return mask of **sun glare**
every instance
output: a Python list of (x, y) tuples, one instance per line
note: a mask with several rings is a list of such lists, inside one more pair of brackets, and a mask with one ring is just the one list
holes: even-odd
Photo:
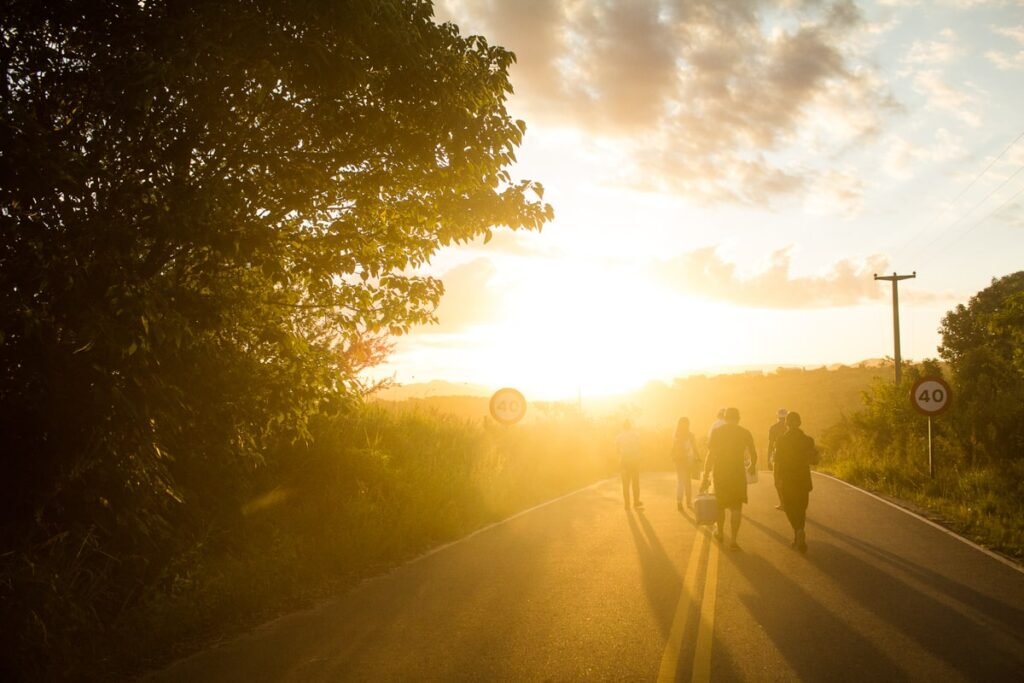
[(597, 273), (582, 265), (571, 267), (563, 266), (538, 275), (518, 291), (500, 328), (499, 354), (505, 360), (497, 370), (502, 383), (514, 384), (538, 398), (550, 399), (623, 393), (638, 388), (651, 379), (669, 380), (680, 375), (725, 365), (736, 351), (735, 343), (723, 343), (720, 332), (727, 331), (730, 339), (744, 339), (734, 331), (736, 315), (726, 306), (714, 305), (667, 291), (644, 272), (610, 269)]

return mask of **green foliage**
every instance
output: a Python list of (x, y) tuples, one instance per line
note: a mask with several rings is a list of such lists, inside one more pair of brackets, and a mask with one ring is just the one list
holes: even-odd
[(890, 451), (874, 451), (870, 439), (862, 435), (847, 433), (844, 439), (826, 444), (825, 455), (819, 469), (857, 485), (916, 506), (920, 513), (988, 547), (1024, 562), (1024, 468), (1019, 460), (998, 464), (965, 466), (963, 457), (958, 456), (956, 440), (940, 438), (933, 444), (937, 461), (935, 478), (930, 478), (927, 469), (927, 444), (922, 438), (915, 457), (908, 461), (893, 456)]
[[(852, 482), (918, 504), (945, 523), (984, 544), (1017, 558), (1024, 558), (1024, 392), (1024, 374), (1021, 365), (1021, 345), (1024, 335), (1024, 271), (993, 280), (993, 284), (943, 317), (941, 355), (947, 364), (942, 368), (935, 360), (906, 367), (902, 386), (876, 381), (864, 395), (864, 408), (825, 432), (822, 441), (827, 454), (821, 467)], [(948, 411), (933, 420), (934, 479), (928, 471), (926, 419), (912, 410), (909, 392), (918, 377), (951, 374), (954, 394)]]
[(989, 462), (1024, 457), (1024, 324), (1024, 270), (992, 281), (991, 285), (971, 298), (967, 306), (959, 305), (944, 317), (941, 329), (943, 340), (938, 352), (952, 368), (954, 387), (960, 408), (957, 415), (959, 437), (972, 462)]
[(943, 377), (941, 365), (936, 360), (926, 360), (919, 364), (904, 364), (900, 385), (895, 385), (891, 380), (875, 379), (863, 394), (863, 408), (852, 415), (850, 421), (854, 430), (869, 437), (867, 445), (872, 451), (905, 462), (920, 451), (921, 437), (926, 419), (915, 410), (911, 401), (911, 390), (918, 380), (926, 376)]
[(368, 406), (342, 416), (317, 418), (311, 423), (312, 441), (290, 447), (259, 473), (252, 496), (231, 515), (209, 523), (116, 618), (100, 625), (86, 613), (94, 603), (87, 590), (95, 585), (81, 567), (48, 565), (50, 602), (32, 596), (32, 606), (47, 624), (28, 634), (14, 651), (20, 671), (28, 679), (113, 679), (136, 668), (161, 665), (170, 657), (326, 595), (484, 525), (611, 474), (614, 424), (569, 417), (539, 420), (509, 428), (488, 421), (464, 419), (401, 407)]
[(494, 225), (538, 230), (552, 215), (538, 183), (513, 181), (508, 170), (526, 127), (505, 111), (513, 53), (434, 21), (428, 0), (337, 1), (110, 2), (11, 0), (0, 13), (0, 245), (0, 427), (4, 435), (0, 490), (8, 509), (0, 528), (6, 575), (25, 579), (1, 585), (3, 632), (43, 638), (54, 629), (34, 611), (38, 605), (85, 604), (80, 630), (102, 633), (200, 537), (216, 547), (230, 542), (207, 532), (228, 523), (295, 443), (311, 437), (311, 419), (351, 409), (361, 390), (358, 373), (388, 352), (388, 338), (430, 318), (443, 290), (440, 281), (414, 274), (440, 247), (488, 234)]

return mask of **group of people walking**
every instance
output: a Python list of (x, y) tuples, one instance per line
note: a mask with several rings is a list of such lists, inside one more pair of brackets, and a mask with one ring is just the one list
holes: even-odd
[[(729, 547), (739, 548), (737, 538), (742, 519), (742, 505), (748, 502), (747, 491), (748, 482), (756, 481), (758, 457), (751, 432), (740, 425), (740, 413), (736, 408), (721, 409), (708, 434), (706, 457), (701, 471), (698, 447), (687, 416), (678, 420), (670, 452), (677, 471), (677, 508), (681, 511), (686, 507), (693, 508), (694, 502), (692, 479), (700, 476), (700, 493), (704, 494), (712, 488), (717, 502), (716, 539), (725, 542), (725, 516), (729, 512)], [(770, 428), (768, 436), (768, 467), (773, 470), (779, 502), (776, 508), (784, 511), (794, 532), (792, 547), (803, 553), (807, 550), (805, 526), (809, 495), (813, 487), (809, 467), (818, 462), (818, 452), (813, 439), (802, 431), (800, 414), (779, 409), (777, 422)], [(628, 420), (616, 441), (622, 468), (623, 493), (626, 509), (630, 508), (630, 493), (635, 509), (644, 507), (639, 498), (639, 467), (640, 439)]]

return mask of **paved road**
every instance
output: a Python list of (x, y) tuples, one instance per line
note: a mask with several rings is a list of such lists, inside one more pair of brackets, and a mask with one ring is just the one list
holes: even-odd
[(609, 480), (536, 508), (365, 583), (330, 603), (274, 621), (241, 638), (182, 661), (152, 677), (153, 681), (501, 681), (505, 680), (730, 681), (1024, 681), (1024, 573), (937, 528), (878, 499), (826, 477), (816, 476), (808, 523), (809, 554), (802, 556), (789, 547), (791, 534), (783, 513), (776, 511), (770, 472), (752, 490), (740, 535), (741, 551), (724, 548), (675, 508), (673, 476), (653, 472), (642, 478), (645, 512), (624, 511), (617, 481)]

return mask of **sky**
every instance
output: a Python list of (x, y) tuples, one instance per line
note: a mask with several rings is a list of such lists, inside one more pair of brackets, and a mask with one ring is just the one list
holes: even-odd
[(425, 270), (446, 283), (436, 325), (420, 327), (398, 340), (393, 355), (373, 373), (406, 384), (437, 380), (521, 389), (528, 399), (555, 399), (629, 391), (654, 380), (783, 366), (816, 367), (893, 356), (892, 284), (873, 280), (873, 274), (917, 274), (899, 283), (901, 350), (904, 361), (937, 357), (942, 316), (1000, 277), (1024, 268), (1024, 0), (857, 1), (663, 0), (438, 0), (435, 17), (516, 53), (508, 111), (529, 126), (511, 176), (541, 182), (556, 216), (540, 233), (502, 229), (489, 241), (443, 249)]

